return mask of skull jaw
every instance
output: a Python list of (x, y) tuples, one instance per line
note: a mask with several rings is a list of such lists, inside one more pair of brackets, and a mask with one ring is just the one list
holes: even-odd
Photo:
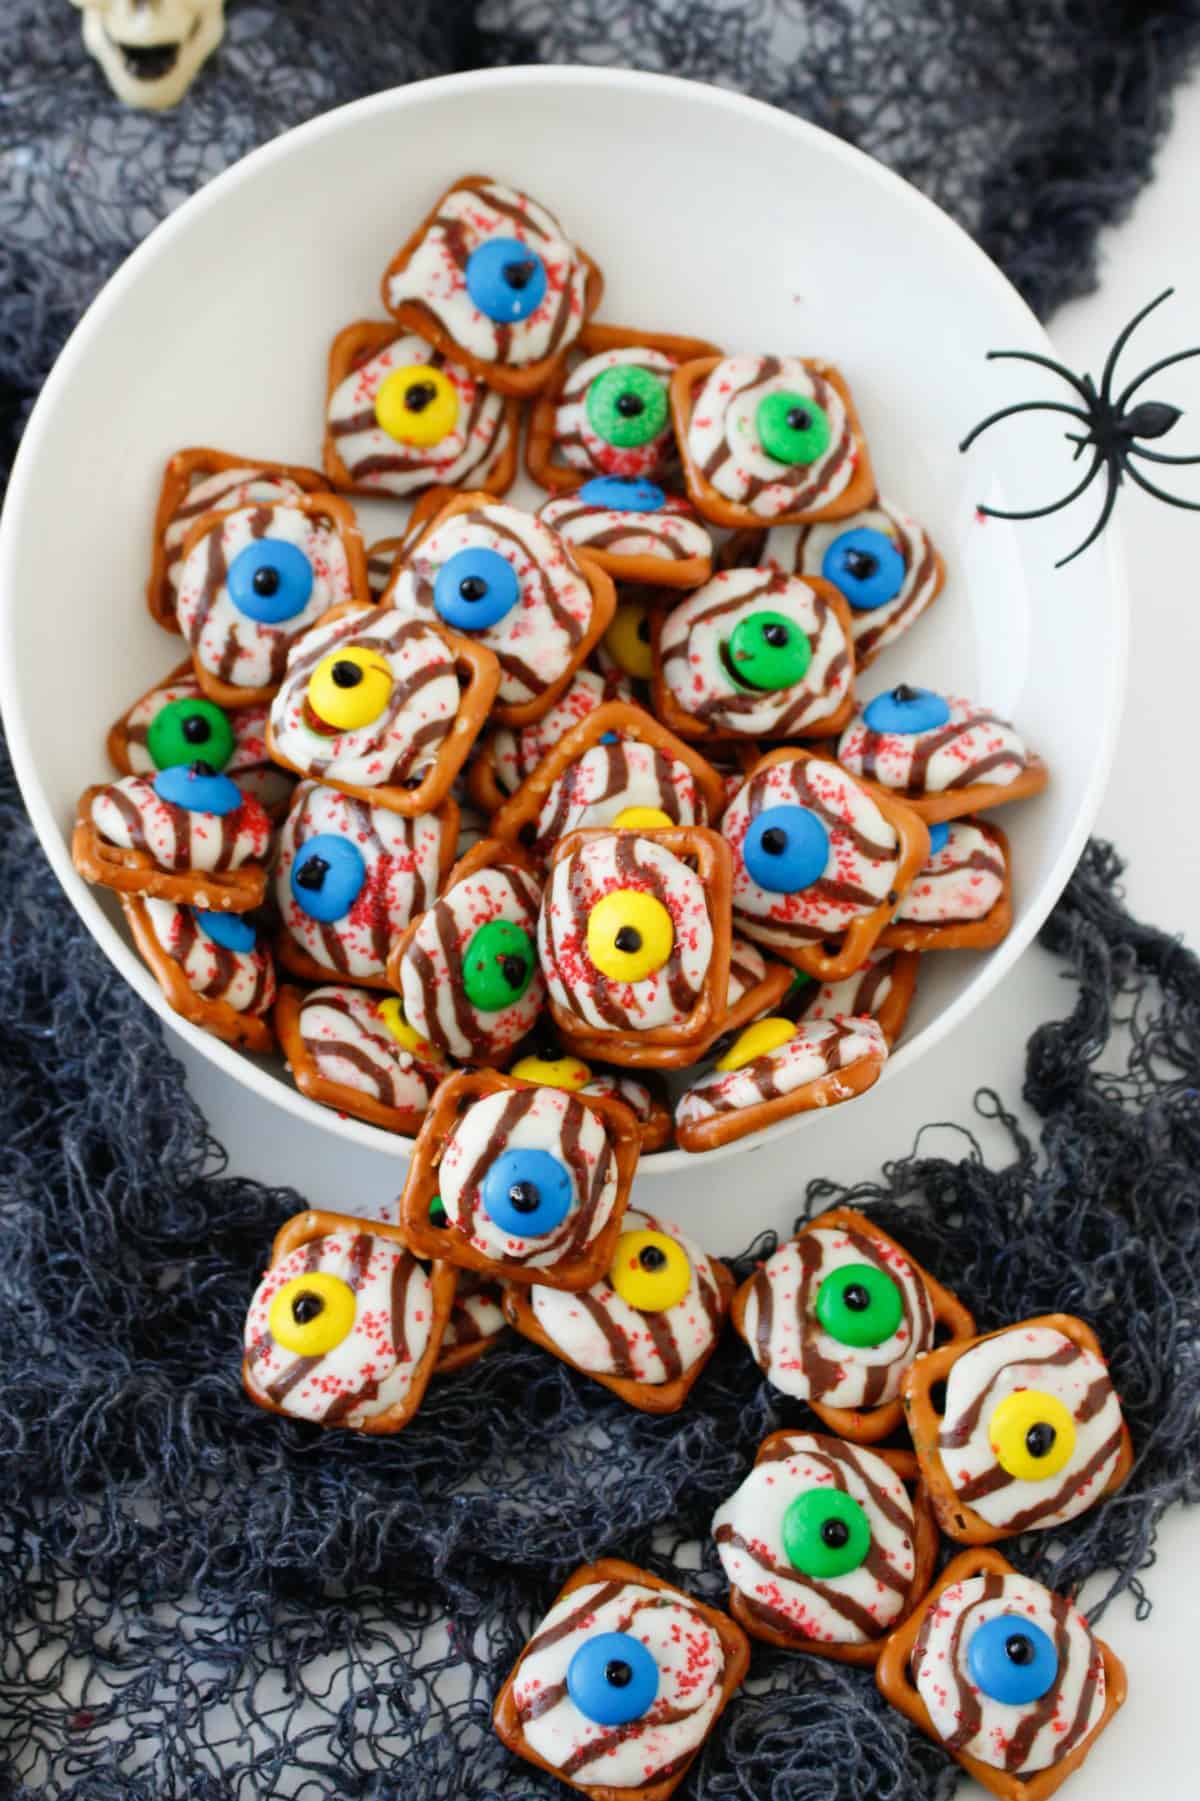
[(135, 56), (127, 58), (124, 46), (110, 35), (101, 12), (90, 8), (83, 13), (82, 32), (85, 46), (101, 67), (114, 94), (124, 105), (141, 110), (168, 110), (180, 102), (204, 62), (221, 41), (224, 29), (223, 0), (201, 0), (189, 34), (181, 41), (152, 46), (165, 53), (173, 49), (175, 54), (166, 68), (157, 68), (157, 58), (149, 62), (144, 76), (136, 69), (136, 53), (149, 47), (138, 44), (128, 46)]

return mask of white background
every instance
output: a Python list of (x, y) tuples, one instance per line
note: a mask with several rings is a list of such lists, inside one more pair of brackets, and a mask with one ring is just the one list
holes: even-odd
[[(1114, 840), (1129, 864), (1125, 890), (1131, 910), (1200, 944), (1200, 798), (1192, 771), (1200, 692), (1200, 517), (1166, 508), (1130, 489), (1119, 503), (1132, 603), (1128, 697), (1116, 760), (1095, 830)], [(1155, 1611), (1140, 1625), (1126, 1599), (1110, 1608), (1102, 1630), (1129, 1667), (1130, 1700), (1068, 1791), (1075, 1801), (1124, 1801), (1149, 1778), (1157, 1801), (1194, 1801), (1200, 1786), (1188, 1711), (1194, 1709), (1196, 1633), (1200, 1612), (1200, 1518), (1177, 1510), (1160, 1531), (1158, 1561), (1147, 1580)], [(1122, 324), (1161, 288), (1174, 283), (1177, 293), (1138, 334), (1127, 366), (1134, 372), (1158, 357), (1200, 342), (1200, 248), (1194, 174), (1200, 166), (1200, 82), (1185, 89), (1155, 179), (1124, 226), (1106, 235), (1100, 291), (1060, 312), (1051, 329), (1057, 351), (1068, 367), (1098, 375), (1107, 348)], [(869, 1142), (855, 1129), (853, 1107), (826, 1116), (818, 1166), (797, 1173), (797, 1198), (807, 1177), (820, 1174), (847, 1181), (874, 1176), (882, 1159), (907, 1152), (915, 1123), (932, 1119), (968, 1121), (976, 1088), (994, 1086), (1010, 1105), (1019, 1102), (1025, 1040), (1035, 1023), (1068, 1011), (1074, 997), (1055, 960), (1035, 946), (954, 1036), (878, 1092)], [(385, 1209), (397, 1183), (394, 1164), (254, 1104), (249, 1093), (176, 1040), (197, 1097), (237, 1173), (295, 1184), (310, 1203), (366, 1212)], [(1199, 358), (1149, 385), (1143, 397), (1170, 399), (1189, 414), (1162, 449), (1200, 453), (1200, 362)], [(1094, 490), (1061, 520), (1064, 551), (1081, 538), (1098, 503)], [(1162, 472), (1164, 485), (1200, 499), (1200, 469)], [(746, 1231), (733, 1217), (726, 1249), (741, 1243)], [(1119, 1322), (1096, 1322), (1103, 1338), (1119, 1330)], [(734, 1165), (727, 1164), (710, 1179), (729, 1182)]]

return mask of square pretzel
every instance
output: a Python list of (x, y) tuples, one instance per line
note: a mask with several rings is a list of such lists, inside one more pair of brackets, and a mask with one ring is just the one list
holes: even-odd
[[(868, 1049), (855, 1058), (801, 1083), (790, 1090), (747, 1105), (697, 1118), (688, 1116), (685, 1104), (693, 1090), (686, 1088), (676, 1108), (675, 1135), (679, 1149), (698, 1155), (758, 1133), (783, 1119), (847, 1102), (866, 1092), (880, 1078), (885, 1060), (882, 1047)], [(801, 1021), (793, 1037), (805, 1034), (805, 1025)], [(835, 1043), (848, 1033), (835, 1035)]]
[(430, 1223), (430, 1206), (438, 1191), (438, 1170), (448, 1140), (458, 1119), (478, 1100), (498, 1092), (524, 1092), (534, 1085), (483, 1068), (453, 1074), (439, 1088), (414, 1144), (406, 1182), (399, 1201), (401, 1227), (408, 1243), (421, 1257), (442, 1258), (462, 1268), (477, 1270), (509, 1283), (530, 1286), (535, 1284), (577, 1292), (593, 1285), (610, 1266), (640, 1154), (638, 1125), (628, 1107), (607, 1097), (576, 1095), (570, 1096), (600, 1119), (615, 1161), (616, 1192), (610, 1217), (585, 1249), (547, 1267), (532, 1268), (481, 1252), (449, 1219), (441, 1228)]
[(70, 852), (75, 869), (89, 882), (114, 890), (120, 895), (160, 898), (203, 910), (242, 913), (258, 907), (265, 897), (267, 878), (266, 864), (254, 863), (227, 870), (168, 870), (159, 865), (148, 851), (118, 846), (103, 838), (92, 817), (92, 806), (107, 784), (95, 784), (86, 789), (78, 802)]
[(988, 830), (995, 838), (1003, 860), (1004, 874), (1001, 892), (987, 913), (980, 919), (946, 924), (892, 921), (880, 934), (878, 944), (903, 952), (918, 953), (934, 950), (984, 949), (993, 947), (1004, 939), (1011, 928), (1013, 912), (1012, 895), (1012, 865), (1010, 842), (1002, 829), (988, 821)]
[[(889, 992), (882, 1003), (877, 1006), (856, 1005), (849, 1010), (852, 1016), (862, 1012), (874, 1018), (882, 1031), (890, 1052), (898, 1040), (916, 992), (920, 956), (914, 951), (890, 949), (887, 960), (890, 985)], [(800, 1023), (816, 1023), (808, 1009), (819, 993), (822, 985), (809, 978), (809, 982), (795, 993), (796, 1011), (790, 1005), (780, 1009), (790, 1018), (794, 1017)], [(864, 964), (855, 974), (868, 980), (871, 973), (870, 965)], [(792, 971), (798, 981), (804, 972)]]
[[(699, 1615), (719, 1638), (725, 1661), (720, 1703), (709, 1733), (744, 1679), (749, 1666), (750, 1646), (742, 1628), (727, 1616), (644, 1569), (616, 1558), (605, 1558), (576, 1570), (556, 1595), (552, 1607), (588, 1584), (611, 1582), (631, 1583), (676, 1597)], [(685, 1777), (701, 1746), (687, 1756), (669, 1773), (655, 1782), (638, 1787), (580, 1783), (565, 1775), (528, 1746), (514, 1700), (515, 1682), (534, 1639), (529, 1641), (500, 1690), (494, 1706), (493, 1721), (498, 1738), (513, 1752), (594, 1801), (668, 1801)]]
[[(926, 1597), (886, 1641), (876, 1668), (876, 1682), (885, 1699), (936, 1744), (945, 1745), (911, 1676), (910, 1661), (921, 1628), (946, 1591), (962, 1581), (987, 1574), (1014, 1575), (1020, 1574), (1001, 1554), (983, 1547), (959, 1553), (947, 1566)], [(1104, 1708), (1096, 1726), (1058, 1762), (1027, 1777), (997, 1769), (966, 1753), (946, 1749), (971, 1777), (1001, 1801), (1047, 1801), (1085, 1758), (1127, 1696), (1125, 1666), (1104, 1640), (1094, 1639), (1104, 1664), (1106, 1695)]]
[[(135, 945), (154, 976), (172, 1011), (226, 1043), (256, 1054), (267, 1054), (275, 1049), (275, 1035), (269, 1014), (256, 1014), (237, 1009), (224, 999), (207, 997), (192, 987), (182, 966), (162, 944), (153, 928), (143, 898), (122, 894), (121, 905)], [(268, 960), (272, 954), (264, 942), (263, 947)]]
[[(281, 1050), (297, 1088), (314, 1102), (396, 1134), (411, 1138), (419, 1129), (426, 1110), (392, 1106), (372, 1095), (323, 1074), (302, 1033), (302, 1014), (307, 992), (285, 983), (278, 991), (273, 1013), (274, 1025)], [(345, 985), (342, 977), (337, 985)]]

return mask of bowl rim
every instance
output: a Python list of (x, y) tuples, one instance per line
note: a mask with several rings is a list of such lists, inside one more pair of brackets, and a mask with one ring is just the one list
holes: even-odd
[[(862, 170), (920, 216), (924, 226), (969, 249), (979, 280), (1019, 305), (1034, 348), (1050, 353), (1049, 335), (1011, 282), (957, 221), (895, 171), (822, 128), (760, 100), (717, 86), (653, 72), (572, 65), (521, 64), (499, 69), (460, 72), (420, 80), (343, 104), (282, 133), (234, 162), (162, 219), (101, 286), (69, 335), (35, 403), (17, 452), (0, 525), (0, 710), (21, 795), (50, 866), (86, 928), (117, 970), (169, 1027), (233, 1079), (285, 1112), (381, 1154), (406, 1159), (413, 1142), (322, 1106), (265, 1067), (173, 1013), (154, 979), (71, 864), (70, 848), (38, 779), (18, 676), (13, 638), (18, 607), (14, 566), (17, 526), (59, 394), (147, 264), (169, 250), (172, 241), (246, 178), (305, 145), (353, 127), (357, 120), (486, 89), (533, 87), (608, 89), (635, 97), (670, 96), (767, 123), (797, 143), (819, 141), (822, 153)], [(966, 990), (890, 1058), (881, 1080), (888, 1081), (943, 1041), (1000, 983), (1039, 930), (1069, 880), (1095, 819), (1115, 752), (1127, 679), (1129, 600), (1119, 526), (1113, 521), (1091, 554), (1104, 558), (1105, 631), (1112, 653), (1107, 660), (1104, 692), (1097, 697), (1102, 733), (1071, 829), (1024, 916), (981, 966)], [(676, 1148), (650, 1154), (638, 1166), (641, 1177), (703, 1167), (795, 1132), (806, 1116), (802, 1114), (697, 1158)]]

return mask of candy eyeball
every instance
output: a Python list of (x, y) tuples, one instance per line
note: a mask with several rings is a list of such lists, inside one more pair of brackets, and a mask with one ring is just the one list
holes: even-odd
[(518, 605), (521, 593), (520, 582), (513, 565), (502, 555), (485, 547), (472, 546), (455, 553), (440, 568), (435, 579), (433, 604), (438, 615), (453, 629), (469, 633), (483, 630), (499, 622)]
[(785, 465), (806, 465), (814, 463), (828, 451), (831, 439), (831, 426), (825, 410), (807, 394), (777, 389), (764, 395), (756, 409), (755, 424), (762, 447), (769, 457)]
[(902, 684), (875, 697), (864, 709), (863, 718), (871, 732), (909, 736), (939, 729), (950, 721), (950, 708), (945, 698), (933, 690)]
[(596, 436), (618, 449), (636, 449), (652, 441), (665, 430), (668, 422), (668, 392), (665, 377), (635, 364), (621, 363), (607, 369), (596, 376), (587, 389), (585, 404), (588, 420)]
[(866, 527), (858, 527), (840, 533), (829, 546), (822, 559), (821, 575), (841, 591), (851, 607), (859, 611), (872, 611), (892, 601), (902, 588), (907, 573), (904, 558), (890, 537), (883, 532)]
[(544, 260), (530, 245), (511, 237), (493, 237), (478, 245), (468, 256), (465, 273), (467, 291), (474, 305), (489, 319), (499, 324), (523, 321), (536, 311), (547, 293), (548, 280)]
[(748, 876), (769, 893), (793, 894), (811, 887), (822, 875), (829, 860), (830, 840), (827, 828), (815, 812), (799, 805), (778, 805), (763, 809), (751, 820), (742, 843), (741, 854)]
[(394, 686), (388, 659), (380, 653), (365, 647), (349, 646), (331, 652), (318, 663), (309, 679), (306, 691), (307, 724), (334, 735), (363, 728), (380, 718), (386, 710)]
[(243, 797), (239, 788), (230, 778), (217, 772), (202, 758), (185, 765), (180, 764), (168, 766), (155, 777), (153, 787), (159, 798), (171, 805), (193, 812), (201, 812), (223, 817), (236, 811), (243, 805)]
[(405, 365), (392, 370), (379, 385), (374, 404), (375, 419), (380, 429), (395, 441), (421, 448), (431, 448), (450, 435), (459, 419), (458, 389), (442, 369), (422, 363)]
[(285, 539), (268, 536), (254, 540), (239, 551), (230, 564), (226, 580), (229, 596), (237, 610), (256, 623), (274, 625), (294, 618), (308, 606), (314, 586), (313, 564), (299, 546)]
[(227, 715), (216, 703), (202, 696), (184, 696), (161, 707), (151, 720), (146, 732), (146, 745), (155, 768), (161, 770), (178, 765), (189, 765), (201, 758), (216, 772), (223, 770), (233, 756), (236, 745), (234, 730)]
[(330, 923), (342, 918), (350, 912), (366, 881), (367, 872), (365, 860), (360, 850), (350, 839), (331, 834), (318, 834), (305, 842), (296, 854), (289, 877), (291, 894), (298, 906), (311, 918), (323, 923)]

